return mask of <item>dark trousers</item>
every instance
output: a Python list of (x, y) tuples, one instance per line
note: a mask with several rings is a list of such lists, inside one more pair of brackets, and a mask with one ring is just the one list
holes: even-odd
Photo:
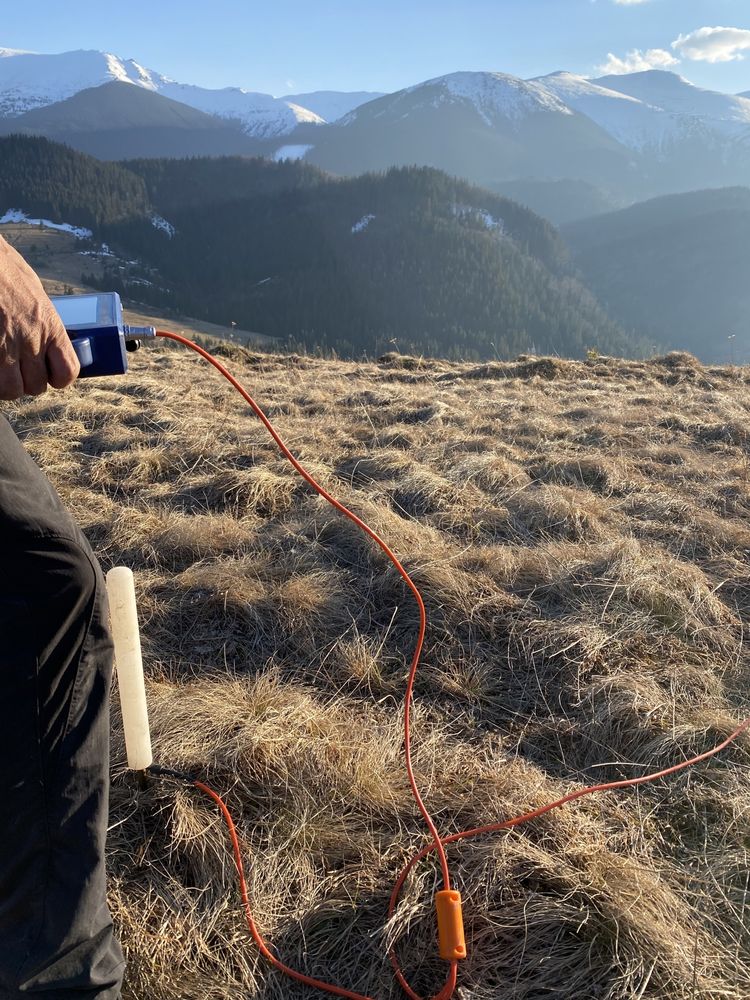
[(108, 813), (109, 769), (109, 695), (113, 650), (106, 621), (106, 598), (100, 569), (83, 535), (63, 508), (54, 490), (21, 446), (6, 418), (0, 417), (0, 1000), (97, 998), (111, 1000), (119, 999), (123, 960), (106, 903), (104, 853)]

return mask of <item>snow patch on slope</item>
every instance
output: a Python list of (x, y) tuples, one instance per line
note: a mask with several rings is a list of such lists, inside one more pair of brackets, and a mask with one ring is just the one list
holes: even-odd
[(502, 219), (498, 219), (493, 216), (487, 210), (477, 210), (477, 215), (484, 224), (487, 229), (492, 230), (498, 230), (502, 231), (504, 227)]
[(156, 213), (152, 213), (150, 217), (151, 224), (157, 229), (166, 233), (171, 238), (174, 236), (176, 231), (174, 226), (161, 216)]
[(488, 211), (484, 209), (478, 209), (473, 206), (461, 204), (454, 205), (454, 215), (459, 218), (468, 217), (479, 220), (489, 231), (504, 232), (504, 221), (500, 218), (496, 218)]
[(352, 234), (362, 233), (376, 217), (374, 214), (367, 214), (352, 226), (351, 230)]
[(8, 209), (0, 219), (0, 224), (24, 224), (43, 227), (71, 234), (79, 239), (90, 239), (93, 235), (92, 231), (86, 228), (73, 226), (66, 223), (58, 224), (46, 219), (34, 218), (30, 218), (23, 211), (16, 209)]

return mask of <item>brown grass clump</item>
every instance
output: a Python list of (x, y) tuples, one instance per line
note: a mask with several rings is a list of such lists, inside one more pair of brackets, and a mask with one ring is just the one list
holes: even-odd
[[(584, 363), (531, 357), (479, 366), (389, 355), (369, 364), (267, 356), (231, 348), (231, 367), (269, 412), (289, 445), (322, 482), (378, 531), (404, 562), (425, 596), (430, 620), (414, 706), (414, 760), (422, 793), (445, 834), (533, 809), (580, 785), (640, 775), (713, 747), (749, 712), (745, 634), (750, 618), (750, 468), (746, 427), (750, 390), (742, 369), (707, 369), (687, 354), (636, 362), (593, 357)], [(296, 478), (244, 405), (199, 360), (159, 345), (136, 356), (128, 377), (96, 381), (8, 407), (12, 422), (88, 533), (105, 567), (124, 562), (136, 571), (157, 762), (193, 772), (226, 794), (248, 860), (255, 917), (275, 952), (304, 971), (380, 999), (400, 996), (383, 950), (394, 941), (414, 987), (429, 996), (444, 979), (434, 940), (435, 864), (424, 862), (410, 876), (394, 920), (385, 920), (391, 884), (404, 863), (426, 840), (410, 795), (402, 760), (402, 699), (417, 623), (415, 604), (382, 552)], [(464, 895), (469, 957), (459, 970), (462, 996), (495, 1000), (583, 997), (593, 1000), (740, 1000), (750, 995), (747, 870), (750, 740), (666, 782), (574, 803), (524, 827), (450, 848), (455, 880)], [(311, 996), (267, 967), (246, 934), (225, 834), (212, 804), (186, 788), (155, 782), (141, 792), (126, 772), (119, 712), (113, 707), (114, 776), (110, 841), (111, 903), (128, 958), (127, 1000), (230, 1000)]]

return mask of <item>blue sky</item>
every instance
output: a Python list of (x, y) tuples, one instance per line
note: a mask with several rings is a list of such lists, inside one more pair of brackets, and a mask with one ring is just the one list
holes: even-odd
[(454, 70), (497, 70), (528, 78), (563, 68), (584, 75), (597, 75), (598, 66), (622, 70), (653, 67), (673, 69), (699, 85), (732, 92), (750, 90), (750, 0), (415, 0), (263, 0), (65, 0), (30, 0), (3, 4), (0, 46), (53, 53), (77, 48), (103, 49), (130, 58), (179, 80), (211, 87), (235, 85), (276, 94), (319, 89), (391, 91)]

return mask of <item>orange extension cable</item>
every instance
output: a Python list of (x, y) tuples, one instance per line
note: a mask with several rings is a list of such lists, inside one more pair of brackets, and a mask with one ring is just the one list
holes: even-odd
[[(265, 414), (246, 390), (216, 358), (188, 338), (166, 331), (157, 331), (157, 335), (180, 343), (194, 350), (220, 372), (242, 396), (264, 425), (285, 457), (312, 488), (341, 513), (350, 519), (378, 545), (391, 561), (413, 594), (419, 608), (419, 628), (416, 646), (409, 673), (405, 696), (404, 727), (405, 763), (412, 794), (433, 840), (409, 860), (400, 873), (393, 887), (388, 908), (389, 918), (394, 913), (400, 892), (411, 869), (434, 850), (437, 854), (442, 876), (443, 888), (436, 896), (441, 956), (450, 962), (446, 982), (432, 1000), (450, 1000), (456, 990), (458, 959), (466, 957), (459, 894), (451, 889), (449, 866), (444, 846), (467, 838), (509, 829), (534, 819), (573, 800), (598, 792), (640, 785), (678, 772), (718, 754), (750, 728), (750, 716), (718, 746), (681, 763), (648, 775), (581, 788), (551, 803), (511, 819), (471, 829), (442, 838), (419, 792), (412, 767), (410, 717), (414, 684), (426, 633), (426, 610), (421, 594), (402, 564), (390, 548), (376, 532), (317, 483), (291, 453)], [(236, 828), (229, 811), (221, 796), (206, 784), (181, 773), (155, 767), (154, 772), (167, 774), (187, 780), (217, 804), (228, 827), (240, 884), (241, 897), (250, 934), (264, 957), (278, 969), (295, 980), (334, 995), (356, 1000), (373, 1000), (366, 996), (306, 975), (286, 965), (271, 952), (260, 934), (253, 917)], [(391, 950), (389, 957), (397, 980), (411, 1000), (423, 1000), (410, 986), (401, 969), (395, 951)]]

